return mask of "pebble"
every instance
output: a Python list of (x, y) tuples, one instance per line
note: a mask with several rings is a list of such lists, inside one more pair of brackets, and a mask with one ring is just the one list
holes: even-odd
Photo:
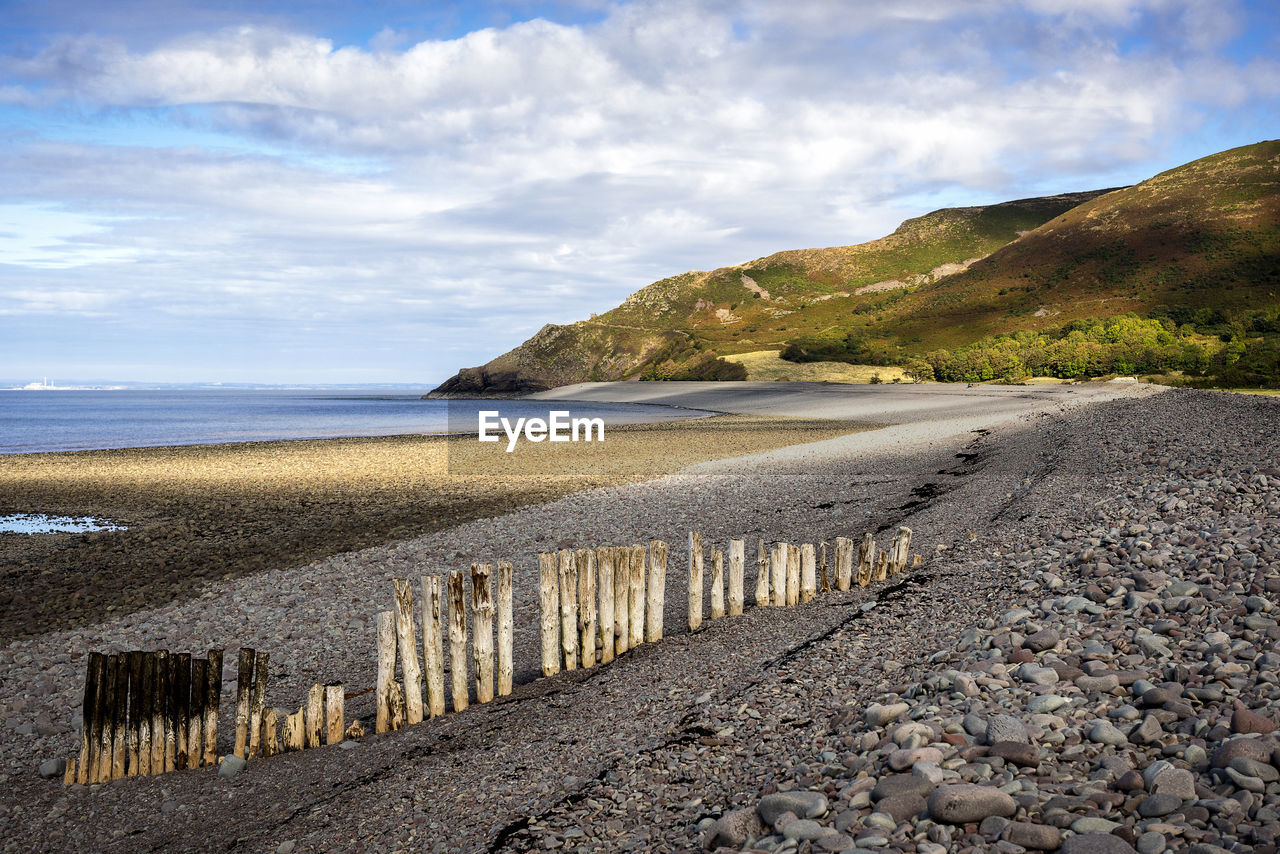
[(828, 798), (820, 792), (806, 791), (794, 791), (763, 796), (757, 807), (757, 811), (762, 821), (769, 826), (773, 826), (777, 818), (785, 812), (791, 812), (801, 818), (813, 818), (821, 816), (827, 812), (829, 807)]
[(243, 758), (237, 756), (233, 754), (229, 754), (223, 758), (219, 765), (218, 776), (227, 779), (233, 778), (241, 772), (247, 767), (247, 761)]
[(930, 816), (937, 821), (958, 824), (979, 821), (990, 816), (1010, 816), (1016, 812), (1017, 804), (1009, 795), (997, 788), (970, 784), (951, 784), (940, 787), (931, 794), (927, 803)]

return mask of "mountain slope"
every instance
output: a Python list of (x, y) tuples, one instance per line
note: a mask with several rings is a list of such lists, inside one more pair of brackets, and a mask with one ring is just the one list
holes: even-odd
[(1230, 313), (1275, 303), (1280, 279), (1280, 141), (1271, 141), (1223, 152), (1166, 172), (1133, 187), (1024, 200), (983, 207), (944, 209), (907, 221), (886, 238), (852, 246), (789, 251), (710, 272), (692, 272), (656, 282), (631, 295), (622, 305), (589, 321), (545, 328), (527, 342), (482, 367), (465, 370), (432, 393), (438, 396), (516, 393), (585, 380), (691, 377), (715, 368), (713, 356), (781, 348), (797, 338), (843, 340), (852, 335), (884, 363), (936, 348), (962, 346), (986, 335), (1061, 327), (1068, 320), (1127, 312), (1179, 314), (1201, 309)]

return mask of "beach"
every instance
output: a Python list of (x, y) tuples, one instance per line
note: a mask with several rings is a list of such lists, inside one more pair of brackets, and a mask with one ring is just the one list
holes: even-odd
[[(994, 630), (1003, 651), (1011, 638), (1001, 616), (1022, 608), (1068, 635), (1079, 630), (1043, 608), (1047, 598), (1084, 590), (1092, 563), (1076, 556), (1097, 532), (1180, 515), (1161, 480), (1159, 504), (1148, 497), (1159, 471), (1192, 477), (1208, 464), (1223, 475), (1187, 492), (1187, 526), (1228, 499), (1226, 486), (1277, 443), (1273, 432), (1244, 429), (1274, 416), (1274, 401), (1107, 383), (1082, 387), (890, 390), (863, 396), (825, 387), (779, 386), (766, 395), (742, 395), (731, 384), (664, 391), (711, 409), (782, 408), (810, 415), (858, 415), (890, 426), (687, 465), (660, 477), (602, 486), (302, 565), (209, 582), (201, 595), (9, 642), (1, 650), (6, 724), (41, 723), (3, 745), (9, 849), (78, 850), (291, 850), (688, 850), (702, 846), (713, 821), (779, 792), (816, 791), (831, 803), (813, 818), (843, 839), (874, 834), (858, 795), (888, 773), (885, 734), (860, 729), (871, 703), (919, 705), (916, 718), (956, 726), (965, 708), (984, 715), (1006, 708), (1018, 688), (963, 699), (932, 692), (945, 672), (981, 665), (956, 659), (958, 639)], [(75, 717), (86, 650), (255, 648), (272, 654), (271, 702), (291, 712), (313, 682), (340, 680), (354, 693), (374, 684), (373, 616), (392, 605), (391, 579), (465, 568), (474, 560), (515, 562), (516, 688), (511, 697), (360, 742), (256, 761), (229, 782), (204, 769), (92, 787), (66, 787), (35, 773), (40, 761), (76, 750)], [(538, 679), (536, 554), (558, 548), (628, 544), (655, 538), (671, 543), (663, 641), (638, 647), (608, 665)], [(716, 549), (741, 536), (752, 568), (758, 539), (813, 543), (873, 533), (883, 548), (900, 524), (910, 525), (923, 564), (897, 580), (824, 596), (797, 608), (749, 608), (742, 617), (711, 621), (692, 635), (684, 627), (686, 533), (696, 529)], [(1077, 718), (1033, 718), (1045, 751), (1058, 751), (1050, 735), (1092, 726), (1094, 711), (1123, 703), (1062, 682), (1057, 693), (1080, 697)], [(1020, 810), (1040, 818), (1056, 772), (1078, 789), (1092, 766), (1072, 771), (1070, 750)], [(911, 818), (884, 839), (926, 845), (935, 823)], [(1091, 631), (1119, 635), (1133, 616), (1119, 597)], [(1231, 428), (1225, 436), (1193, 431), (1211, 413)], [(372, 698), (350, 701), (348, 717), (371, 722)], [(633, 390), (606, 385), (573, 392), (617, 396)], [(979, 680), (1020, 682), (987, 664)], [(1099, 817), (1120, 813), (1092, 803)]]

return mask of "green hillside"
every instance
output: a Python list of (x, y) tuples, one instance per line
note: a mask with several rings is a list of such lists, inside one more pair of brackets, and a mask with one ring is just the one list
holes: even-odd
[(1184, 335), (1219, 335), (1224, 343), (1265, 336), (1280, 303), (1280, 141), (1269, 141), (1206, 157), (1128, 188), (1013, 201), (991, 206), (939, 210), (907, 221), (886, 238), (852, 246), (788, 251), (711, 272), (690, 272), (648, 285), (599, 318), (564, 326), (547, 326), (525, 344), (479, 368), (465, 370), (436, 391), (440, 394), (514, 393), (586, 380), (705, 378), (742, 379), (742, 367), (719, 360), (717, 356), (775, 349), (801, 361), (817, 357), (874, 364), (904, 364), (917, 357), (1019, 332), (1057, 337), (1070, 322), (1127, 314), (1158, 318)]

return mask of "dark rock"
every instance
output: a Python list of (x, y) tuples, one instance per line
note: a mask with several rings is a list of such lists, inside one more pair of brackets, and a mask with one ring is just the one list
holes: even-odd
[(992, 756), (998, 756), (1008, 762), (1021, 767), (1036, 767), (1039, 763), (1039, 749), (1032, 745), (1018, 742), (1003, 741), (992, 744), (988, 752)]
[(1233, 733), (1242, 734), (1256, 733), (1261, 734), (1268, 734), (1275, 731), (1276, 727), (1274, 722), (1250, 710), (1241, 702), (1237, 700), (1233, 709), (1231, 727)]
[(928, 800), (929, 815), (936, 821), (957, 824), (980, 821), (989, 816), (1012, 816), (1016, 811), (1017, 805), (1010, 796), (994, 787), (969, 784), (953, 784), (940, 787), (931, 794)]
[(1061, 854), (1136, 854), (1136, 849), (1131, 845), (1115, 835), (1104, 833), (1089, 832), (1075, 835), (1066, 840), (1062, 845), (1060, 849)]
[(1011, 822), (1005, 830), (1003, 836), (1005, 840), (1028, 849), (1049, 851), (1057, 849), (1061, 844), (1061, 832), (1058, 828), (1046, 825), (1027, 822)]
[(937, 787), (927, 779), (910, 774), (897, 774), (883, 777), (876, 783), (871, 795), (872, 800), (876, 802), (899, 795), (913, 794), (923, 798), (928, 796)]
[(900, 824), (923, 813), (926, 807), (926, 801), (920, 794), (912, 793), (903, 793), (884, 798), (876, 803), (876, 811), (886, 813)]

